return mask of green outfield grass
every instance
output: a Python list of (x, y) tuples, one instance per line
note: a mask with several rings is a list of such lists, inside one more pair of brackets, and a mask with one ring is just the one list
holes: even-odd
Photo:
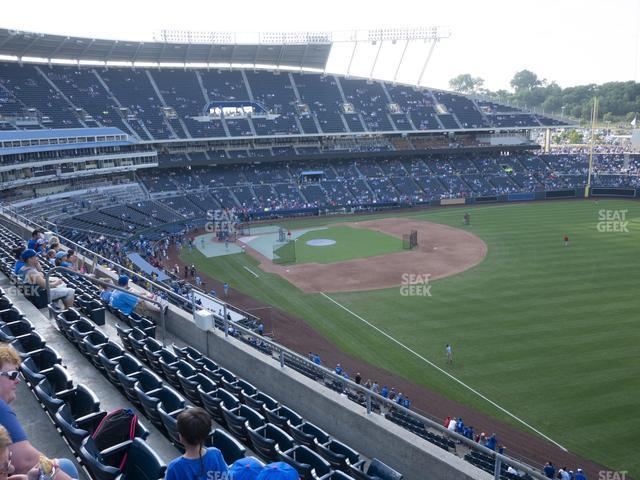
[[(398, 288), (366, 292), (331, 294), (334, 299), (505, 408), (568, 449), (617, 470), (628, 470), (631, 477), (640, 477), (637, 433), (640, 429), (640, 322), (639, 318), (640, 256), (640, 203), (621, 201), (561, 201), (440, 209), (401, 215), (470, 229), (487, 243), (488, 253), (484, 261), (466, 272), (432, 283), (431, 297), (403, 297)], [(526, 428), (318, 294), (305, 294), (276, 275), (261, 273), (258, 279), (241, 267), (246, 266), (257, 272), (257, 262), (245, 254), (207, 259), (196, 251), (183, 254), (183, 260), (251, 295), (298, 315), (340, 348), (360, 358), (526, 430)], [(600, 210), (626, 211), (629, 233), (599, 232)], [(333, 219), (309, 219), (286, 223), (287, 229), (337, 222)], [(447, 367), (444, 356), (446, 342), (454, 346), (455, 364)], [(462, 212), (471, 211), (472, 226), (462, 227)], [(570, 247), (563, 247), (563, 234), (570, 236)]]
[[(391, 253), (402, 250), (402, 240), (380, 232), (366, 229), (353, 228), (346, 226), (338, 226), (320, 230), (315, 230), (308, 232), (296, 239), (295, 246), (296, 263), (330, 263)], [(314, 239), (328, 239), (335, 240), (335, 244), (327, 246), (310, 246), (305, 243)]]

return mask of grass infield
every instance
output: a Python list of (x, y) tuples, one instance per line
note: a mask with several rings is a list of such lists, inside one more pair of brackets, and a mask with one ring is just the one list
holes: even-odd
[[(314, 230), (306, 233), (296, 240), (295, 247), (296, 263), (330, 263), (397, 252), (402, 250), (402, 240), (380, 232), (366, 229), (354, 228), (346, 226), (337, 226), (319, 230)], [(327, 246), (310, 246), (305, 242), (316, 239), (326, 239), (335, 240), (335, 244)]]
[[(639, 292), (640, 282), (640, 203), (629, 201), (552, 201), (409, 212), (401, 215), (468, 229), (485, 240), (489, 251), (484, 261), (467, 271), (432, 283), (431, 297), (402, 296), (398, 288), (374, 291), (331, 294), (332, 298), (571, 450), (616, 470), (627, 470), (632, 477), (640, 478), (640, 457), (637, 453), (637, 433), (640, 429), (640, 347)], [(257, 269), (257, 261), (245, 254), (207, 259), (196, 251), (182, 254), (183, 260), (247, 293), (301, 317), (340, 348), (356, 356), (516, 426), (523, 427), (318, 294), (305, 294), (275, 274), (250, 275), (242, 266)], [(340, 221), (334, 218), (284, 222), (287, 228), (314, 226)], [(445, 364), (444, 345), (453, 344), (455, 364)], [(617, 220), (623, 214), (628, 223), (622, 228), (602, 223)], [(471, 212), (471, 226), (462, 227), (463, 211)], [(563, 235), (569, 235), (569, 247), (563, 245)], [(324, 231), (317, 232), (321, 238), (332, 238)], [(358, 221), (355, 216), (344, 221)]]

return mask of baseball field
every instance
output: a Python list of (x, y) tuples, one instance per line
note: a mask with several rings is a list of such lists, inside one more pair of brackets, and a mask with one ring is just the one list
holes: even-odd
[[(388, 216), (309, 219), (278, 223), (288, 229), (331, 226), (329, 230), (314, 230), (310, 237), (336, 240), (331, 257), (322, 256), (323, 245), (299, 257), (292, 269), (305, 268), (304, 261), (323, 262), (326, 269), (365, 255), (378, 262), (391, 255), (423, 255), (411, 273), (418, 277), (393, 276), (392, 287), (353, 291), (308, 289), (275, 271), (257, 256), (239, 254), (208, 258), (197, 251), (183, 251), (180, 258), (186, 263), (195, 263), (209, 277), (229, 282), (232, 288), (300, 318), (345, 353), (522, 430), (542, 436), (556, 445), (614, 470), (627, 470), (630, 476), (640, 477), (637, 433), (640, 429), (640, 204), (632, 201), (600, 201), (545, 202), (441, 209), (394, 214), (394, 221), (441, 226), (438, 234), (420, 233), (419, 246), (430, 251), (400, 252), (401, 244), (386, 246), (391, 228), (377, 237), (368, 234), (366, 247), (354, 248), (350, 239), (338, 235), (341, 220), (355, 229), (390, 223)], [(434, 274), (429, 258), (436, 264), (454, 243), (475, 241), (475, 258), (441, 275)], [(453, 345), (454, 363), (448, 366), (444, 353), (445, 344)], [(471, 214), (471, 225), (463, 226), (462, 217), (465, 210)], [(342, 283), (344, 275), (337, 270), (332, 283)], [(406, 283), (418, 283), (422, 288), (407, 288)]]

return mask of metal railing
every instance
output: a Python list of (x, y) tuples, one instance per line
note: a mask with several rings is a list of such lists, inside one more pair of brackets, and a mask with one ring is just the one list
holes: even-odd
[[(381, 412), (383, 405), (387, 412), (398, 411), (416, 421), (437, 432), (444, 437), (466, 446), (472, 450), (477, 451), (494, 459), (494, 479), (499, 480), (502, 462), (522, 471), (536, 479), (542, 480), (546, 478), (540, 471), (513, 457), (499, 453), (464, 436), (448, 429), (439, 423), (380, 395), (363, 386), (341, 376), (326, 367), (317, 364), (303, 356), (227, 318), (227, 307), (242, 314), (250, 315), (216, 298), (206, 295), (202, 295), (224, 306), (223, 319), (213, 311), (214, 317), (220, 319), (216, 328), (224, 330), (224, 337), (228, 340), (230, 323), (237, 332), (255, 341), (256, 346), (268, 346), (272, 357), (275, 353), (281, 368), (287, 368), (287, 359), (304, 366), (311, 371), (317, 372), (324, 382), (328, 379), (343, 388), (361, 395), (365, 399), (367, 414), (372, 415), (374, 402), (380, 406)], [(65, 269), (74, 275), (79, 275), (92, 282), (107, 286), (114, 289), (125, 290), (116, 286), (93, 277), (62, 267), (54, 267), (47, 273), (47, 294), (49, 300), (49, 274), (53, 271)], [(197, 307), (194, 298), (189, 299), (179, 295), (148, 279), (150, 284), (164, 291), (181, 300), (184, 305), (191, 305), (193, 315)], [(117, 264), (113, 261), (92, 252), (70, 240), (60, 237), (66, 241), (89, 253), (117, 266), (123, 271), (129, 272), (146, 280), (143, 276)], [(166, 331), (164, 310), (160, 304), (164, 346)], [(31, 224), (37, 228), (41, 227), (18, 214), (27, 225)], [(148, 298), (126, 291), (148, 302)]]
[(157, 305), (160, 309), (159, 313), (163, 347), (166, 347), (166, 326), (165, 309), (161, 302), (143, 295), (114, 284), (106, 282), (97, 278), (71, 269), (66, 267), (56, 266), (49, 269), (45, 276), (45, 282), (47, 294), (47, 304), (51, 304), (51, 285), (50, 278), (52, 273), (58, 271), (66, 272), (74, 276), (80, 277), (104, 287), (124, 292), (141, 300), (147, 302)]

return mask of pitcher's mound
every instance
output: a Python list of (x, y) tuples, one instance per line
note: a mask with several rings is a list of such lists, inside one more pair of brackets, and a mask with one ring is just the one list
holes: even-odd
[(336, 241), (331, 239), (313, 239), (307, 241), (306, 244), (310, 246), (318, 246), (316, 247), (328, 246), (336, 244)]

